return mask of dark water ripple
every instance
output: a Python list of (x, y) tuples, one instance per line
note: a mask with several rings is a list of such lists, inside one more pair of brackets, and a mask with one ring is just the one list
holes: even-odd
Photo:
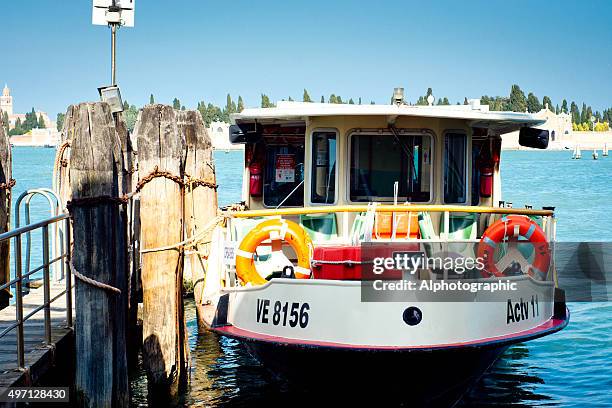
[(480, 381), (464, 400), (464, 406), (489, 407), (510, 404), (514, 406), (607, 407), (612, 406), (612, 320), (612, 303), (573, 303), (568, 305), (571, 311), (571, 321), (567, 328), (559, 333), (510, 348)]

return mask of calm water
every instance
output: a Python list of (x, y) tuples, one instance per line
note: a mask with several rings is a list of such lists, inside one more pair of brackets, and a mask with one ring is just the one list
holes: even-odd
[[(560, 333), (512, 347), (481, 380), (460, 405), (482, 407), (497, 406), (559, 406), (563, 407), (612, 406), (612, 303), (570, 303), (572, 318), (570, 325)], [(556, 206), (558, 219), (557, 239), (565, 241), (612, 241), (612, 217), (610, 213), (612, 194), (612, 158), (570, 160), (570, 152), (527, 152), (514, 151), (503, 153), (502, 173), (504, 180), (503, 192), (505, 201), (512, 201), (516, 208), (529, 203), (535, 207)], [(249, 356), (234, 340), (219, 338), (209, 333), (198, 335), (193, 302), (188, 300), (186, 305), (192, 362), (191, 384), (187, 393), (181, 397), (181, 404), (193, 406), (221, 406), (302, 405), (305, 396), (279, 388), (260, 365)], [(50, 177), (54, 155), (54, 149), (14, 148), (14, 176), (18, 181), (15, 191), (16, 198), (23, 189), (51, 185)], [(215, 156), (219, 189), (219, 205), (239, 201), (241, 186), (241, 152), (217, 152)], [(132, 381), (135, 406), (146, 405), (146, 380), (141, 370)], [(32, 213), (32, 220), (45, 218), (48, 213), (43, 201), (37, 198)]]
[[(52, 180), (53, 164), (55, 156), (55, 149), (46, 148), (15, 147), (13, 151), (13, 178), (18, 181), (12, 192), (11, 228), (16, 227), (15, 216), (15, 205), (20, 195), (26, 190), (36, 188), (52, 188)], [(30, 222), (35, 222), (51, 217), (50, 207), (46, 198), (40, 195), (36, 195), (31, 199), (30, 216)], [(29, 270), (36, 268), (42, 263), (42, 237), (41, 230), (39, 229), (31, 233), (31, 252), (32, 256)], [(20, 226), (26, 225), (25, 212), (25, 198), (20, 207)], [(26, 268), (26, 237), (22, 241), (23, 264), (24, 272)], [(42, 272), (32, 275), (33, 279), (42, 278)], [(14, 263), (11, 264), (11, 272), (14, 277)], [(13, 244), (10, 250), (14, 250)]]

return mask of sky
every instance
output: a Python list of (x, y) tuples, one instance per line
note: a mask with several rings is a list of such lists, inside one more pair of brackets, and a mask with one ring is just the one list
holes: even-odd
[[(404, 86), (407, 100), (414, 101), (431, 86), (435, 97), (448, 97), (452, 103), (485, 95), (508, 95), (511, 85), (517, 82), (526, 93), (533, 92), (541, 99), (545, 94), (560, 105), (562, 99), (590, 104), (596, 111), (612, 107), (612, 2), (604, 0), (576, 1), (384, 1), (286, 0), (282, 1), (136, 0), (136, 28), (121, 28), (118, 33), (117, 78), (124, 99), (138, 106), (148, 103), (151, 92), (159, 103), (170, 103), (177, 96), (188, 109), (196, 106), (199, 100), (225, 106), (226, 95), (243, 96), (246, 106), (259, 106), (261, 93), (266, 93), (274, 101), (290, 96), (300, 101), (305, 87), (316, 102), (332, 93), (364, 102), (387, 103), (394, 87)], [(12, 90), (16, 113), (36, 108), (54, 116), (71, 104), (98, 99), (97, 87), (110, 84), (110, 28), (91, 25), (91, 0), (0, 0), (2, 52), (0, 63), (0, 87), (6, 82)]]

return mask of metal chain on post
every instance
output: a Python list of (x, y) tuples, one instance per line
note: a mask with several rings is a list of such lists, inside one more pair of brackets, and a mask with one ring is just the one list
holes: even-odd
[(73, 199), (66, 204), (69, 211), (76, 206), (89, 206), (103, 203), (126, 204), (133, 197), (140, 193), (140, 192), (145, 185), (156, 178), (162, 177), (173, 181), (182, 187), (194, 188), (197, 186), (203, 186), (214, 189), (218, 188), (217, 184), (209, 180), (197, 179), (185, 174), (186, 181), (181, 177), (164, 170), (159, 170), (157, 166), (156, 166), (153, 171), (139, 180), (133, 192), (117, 197), (106, 196), (88, 197)]

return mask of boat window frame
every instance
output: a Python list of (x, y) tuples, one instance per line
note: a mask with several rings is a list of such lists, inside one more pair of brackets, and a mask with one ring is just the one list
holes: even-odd
[[(437, 137), (435, 131), (429, 128), (397, 128), (399, 135), (414, 136), (427, 136), (431, 138), (430, 158), (431, 162), (430, 179), (430, 201), (409, 202), (410, 204), (419, 205), (435, 204), (437, 186), (435, 183), (437, 171), (435, 161), (437, 156), (436, 149), (436, 141)], [(345, 176), (345, 199), (347, 203), (359, 205), (364, 203), (364, 201), (351, 201), (350, 181), (352, 161), (351, 153), (353, 138), (354, 135), (365, 134), (371, 134), (386, 135), (393, 138), (393, 133), (386, 128), (353, 128), (347, 131), (346, 157)], [(392, 199), (389, 201), (370, 201), (368, 202), (387, 203), (393, 203)]]
[[(332, 127), (318, 127), (313, 129), (309, 132), (307, 144), (309, 148), (307, 160), (309, 166), (307, 176), (308, 174), (308, 183), (307, 202), (309, 206), (334, 206), (338, 205), (339, 199), (339, 176), (340, 168), (339, 164), (340, 152), (340, 132), (338, 128)], [(336, 169), (334, 177), (334, 201), (331, 203), (314, 203), (312, 200), (313, 166), (314, 132), (333, 132), (336, 136), (336, 150), (335, 154), (336, 164)]]
[[(441, 197), (443, 204), (463, 206), (467, 206), (471, 205), (471, 169), (470, 164), (472, 157), (471, 147), (472, 147), (471, 139), (468, 132), (464, 129), (451, 128), (443, 130), (441, 139), (442, 149), (441, 172)], [(462, 203), (454, 202), (446, 202), (445, 197), (444, 187), (446, 148), (446, 136), (449, 134), (459, 134), (464, 135), (466, 139), (465, 148), (465, 167), (464, 171), (465, 179), (465, 190), (466, 201)]]
[[(306, 202), (305, 198), (305, 194), (302, 196), (303, 200), (301, 205), (297, 205), (293, 206), (290, 205), (274, 206), (267, 205), (265, 202), (265, 184), (262, 188), (261, 204), (264, 209), (271, 209), (294, 208), (299, 208), (304, 207)], [(306, 137), (304, 134), (304, 157), (303, 162), (304, 170), (304, 177), (302, 187), (305, 189), (306, 174), (305, 171), (307, 157), (306, 150), (307, 144)], [(279, 143), (271, 143), (270, 146), (284, 146), (283, 144)], [(262, 174), (262, 177), (265, 177), (265, 168)], [(262, 183), (265, 183), (265, 179), (262, 179)]]

